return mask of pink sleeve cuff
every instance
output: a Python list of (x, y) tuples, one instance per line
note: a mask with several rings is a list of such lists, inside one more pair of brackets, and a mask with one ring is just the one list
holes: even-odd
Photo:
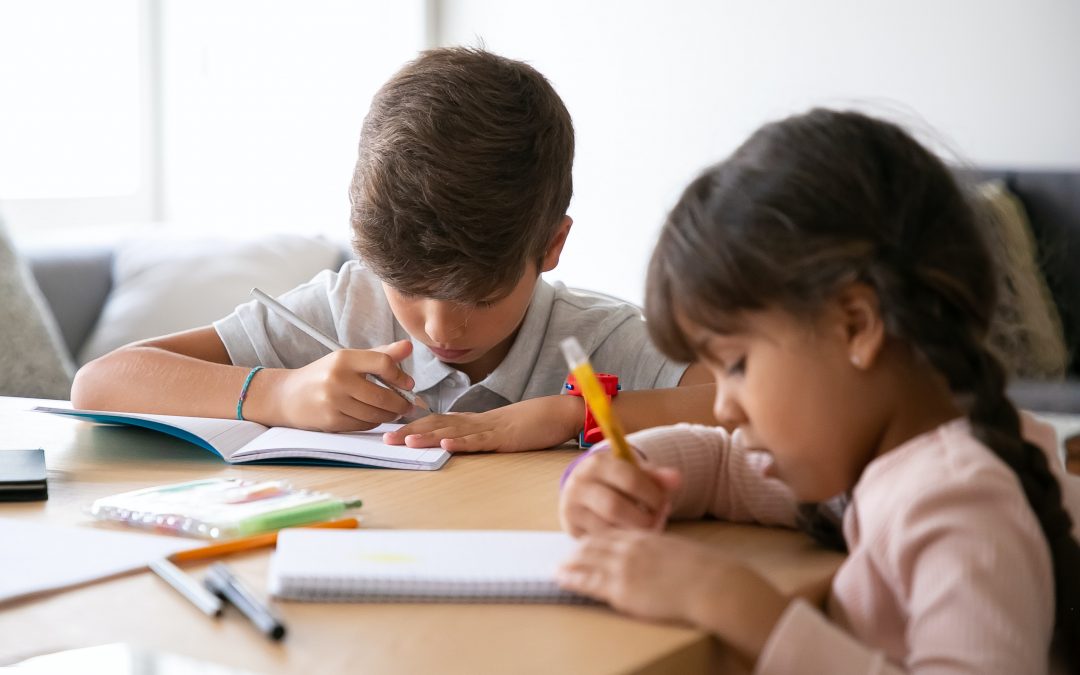
[(755, 674), (760, 675), (799, 673), (829, 673), (834, 675), (901, 674), (901, 670), (887, 660), (882, 652), (872, 650), (833, 623), (803, 599), (795, 599), (789, 605), (770, 635), (756, 665)]

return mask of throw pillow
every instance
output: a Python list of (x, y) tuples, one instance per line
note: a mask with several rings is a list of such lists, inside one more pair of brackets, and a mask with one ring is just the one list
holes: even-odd
[(116, 249), (113, 266), (113, 286), (99, 320), (78, 355), (80, 365), (131, 342), (207, 325), (227, 315), (238, 305), (251, 300), (250, 289), (257, 286), (271, 295), (278, 295), (310, 279), (326, 268), (338, 269), (345, 247), (328, 239), (281, 234), (252, 240), (189, 238), (171, 235), (144, 238), (121, 244)]
[(24, 261), (19, 256), (1, 221), (0, 224), (0, 395), (60, 399), (69, 399), (73, 368), (54, 318)]
[(1001, 181), (995, 180), (976, 186), (976, 208), (984, 220), (989, 244), (998, 266), (1000, 300), (989, 336), (989, 344), (1000, 356), (1011, 374), (1022, 378), (1041, 379), (1060, 379), (1066, 371), (1069, 355), (1065, 345), (1061, 319), (1038, 262), (1039, 258), (1034, 236), (1022, 204)]

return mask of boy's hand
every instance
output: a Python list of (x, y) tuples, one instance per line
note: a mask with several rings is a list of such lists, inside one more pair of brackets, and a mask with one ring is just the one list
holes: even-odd
[(583, 460), (569, 476), (560, 495), (559, 514), (562, 527), (574, 537), (601, 532), (613, 528), (658, 530), (663, 528), (671, 509), (672, 494), (681, 483), (681, 477), (677, 470), (669, 467), (659, 467), (643, 461), (638, 467), (615, 457), (609, 452), (598, 452)]
[(751, 664), (755, 662), (787, 605), (787, 599), (760, 575), (713, 547), (675, 536), (622, 530), (609, 530), (584, 539), (581, 547), (556, 573), (560, 587), (606, 602), (618, 610), (645, 619), (691, 623), (712, 632), (734, 648)]
[(511, 452), (551, 448), (576, 437), (583, 420), (584, 412), (580, 398), (557, 395), (526, 400), (482, 413), (465, 413), (431, 414), (404, 426), (398, 430), (384, 434), (383, 442), (393, 445), (404, 445), (415, 448), (440, 447), (451, 452), (475, 452), (484, 451)]
[(398, 366), (412, 351), (411, 341), (403, 340), (389, 345), (368, 350), (346, 349), (334, 352), (302, 368), (286, 371), (274, 390), (277, 408), (289, 427), (336, 432), (372, 429), (379, 424), (396, 420), (411, 410), (411, 404), (391, 390), (369, 381), (365, 376), (369, 373), (406, 390), (412, 390), (414, 381)]

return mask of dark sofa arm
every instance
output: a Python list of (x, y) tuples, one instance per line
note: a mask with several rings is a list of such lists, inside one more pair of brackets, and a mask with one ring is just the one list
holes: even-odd
[(98, 320), (112, 285), (112, 249), (107, 247), (73, 248), (67, 249), (30, 250), (25, 252), (28, 264), (56, 320), (65, 344), (73, 357), (77, 356), (81, 347)]

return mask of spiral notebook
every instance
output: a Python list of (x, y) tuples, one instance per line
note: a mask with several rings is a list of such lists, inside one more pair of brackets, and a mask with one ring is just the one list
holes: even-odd
[(276, 597), (291, 600), (318, 601), (419, 602), (583, 603), (589, 600), (558, 587), (554, 580), (556, 568), (577, 548), (573, 539), (561, 532), (517, 531), (389, 530), (326, 531), (297, 529), (281, 531), (270, 569), (270, 593)]

